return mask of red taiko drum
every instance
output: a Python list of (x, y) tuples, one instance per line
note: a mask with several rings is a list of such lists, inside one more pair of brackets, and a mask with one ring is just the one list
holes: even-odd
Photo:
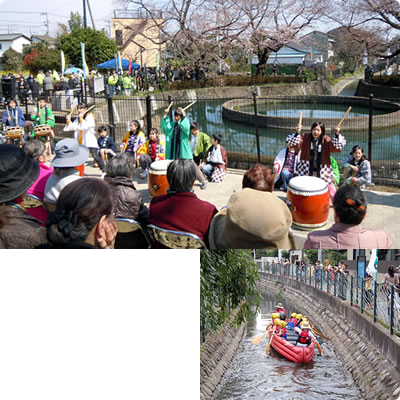
[(293, 178), (289, 181), (287, 197), (286, 203), (291, 211), (293, 220), (293, 225), (302, 230), (313, 230), (325, 226), (328, 219), (330, 205), (329, 200), (328, 187), (326, 182), (320, 178), (309, 176), (301, 176)]
[(160, 160), (152, 163), (149, 168), (148, 181), (148, 189), (151, 197), (153, 197), (167, 194), (167, 192), (169, 185), (167, 178), (167, 170), (169, 163), (170, 165), (171, 160)]

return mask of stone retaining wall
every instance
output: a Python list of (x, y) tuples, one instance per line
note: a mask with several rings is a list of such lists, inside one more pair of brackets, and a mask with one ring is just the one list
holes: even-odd
[(389, 336), (380, 325), (371, 323), (364, 315), (338, 298), (298, 281), (276, 275), (261, 274), (264, 278), (259, 284), (260, 290), (275, 293), (284, 288), (283, 296), (286, 302), (294, 307), (300, 312), (307, 315), (323, 334), (330, 338), (338, 354), (351, 373), (362, 394), (363, 398), (367, 400), (375, 400), (398, 399), (400, 395), (400, 347), (398, 338)]
[(205, 400), (210, 399), (214, 391), (230, 364), (242, 339), (245, 329), (244, 322), (238, 329), (234, 326), (233, 322), (238, 310), (237, 308), (232, 314), (227, 323), (215, 334), (207, 338), (206, 342), (201, 346), (200, 353), (200, 399)]
[(369, 94), (373, 94), (375, 98), (392, 99), (400, 99), (400, 87), (393, 87), (380, 85), (370, 84), (364, 80), (360, 80), (358, 86), (356, 90), (356, 96), (363, 96), (367, 97)]

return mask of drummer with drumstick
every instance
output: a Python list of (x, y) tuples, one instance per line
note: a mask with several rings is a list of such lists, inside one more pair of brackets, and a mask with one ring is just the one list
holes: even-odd
[(6, 110), (3, 114), (2, 119), (3, 129), (7, 130), (7, 128), (16, 128), (20, 127), (22, 130), (22, 134), (25, 124), (25, 117), (23, 112), (21, 108), (17, 107), (17, 101), (13, 98), (9, 98), (6, 106)]
[[(47, 106), (46, 101), (44, 97), (40, 97), (37, 108), (34, 111), (31, 116), (31, 118), (34, 124), (34, 128), (40, 125), (49, 125), (52, 129), (55, 126), (55, 118), (51, 109)], [(52, 146), (51, 141), (46, 141), (46, 151), (47, 155), (51, 155), (51, 148)], [(35, 130), (32, 131), (32, 137), (35, 137)], [(54, 133), (53, 129), (50, 136), (54, 137)]]
[(297, 175), (302, 176), (315, 176), (320, 178), (327, 182), (329, 195), (332, 201), (336, 190), (332, 182), (333, 169), (331, 164), (330, 155), (331, 152), (341, 152), (346, 143), (346, 138), (340, 134), (340, 123), (336, 126), (334, 136), (331, 138), (325, 134), (325, 125), (321, 122), (314, 122), (311, 127), (311, 133), (300, 134), (301, 125), (297, 131), (287, 137), (287, 142), (289, 146), (300, 148), (300, 153), (299, 162), (297, 168)]

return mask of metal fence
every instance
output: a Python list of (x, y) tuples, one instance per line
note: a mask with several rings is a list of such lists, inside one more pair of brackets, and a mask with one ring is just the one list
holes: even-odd
[[(179, 106), (184, 107), (196, 100), (196, 103), (187, 110), (187, 116), (191, 122), (195, 121), (200, 124), (200, 130), (208, 134), (221, 133), (223, 137), (222, 143), (228, 154), (230, 168), (248, 169), (258, 161), (271, 166), (275, 157), (281, 149), (286, 148), (286, 136), (295, 131), (301, 112), (303, 117), (303, 132), (309, 132), (313, 122), (320, 121), (325, 123), (327, 135), (332, 135), (333, 130), (348, 108), (352, 107), (351, 112), (342, 125), (342, 132), (348, 141), (341, 153), (331, 153), (339, 163), (351, 152), (353, 145), (361, 145), (372, 164), (373, 183), (399, 186), (400, 164), (398, 158), (398, 150), (400, 146), (400, 136), (397, 131), (400, 124), (400, 107), (399, 103), (379, 100), (371, 98), (329, 96), (291, 96), (259, 97), (256, 93), (250, 98), (202, 98), (193, 90), (187, 90), (175, 97), (165, 96), (161, 94), (142, 96), (127, 96), (122, 94), (115, 97), (108, 97), (103, 94), (94, 96), (87, 94), (85, 100), (96, 105), (95, 117), (98, 125), (108, 125), (116, 142), (120, 142), (129, 127), (129, 120), (139, 120), (147, 134), (152, 126), (159, 130), (164, 109), (174, 100), (170, 115)], [(62, 129), (66, 116), (76, 102), (82, 100), (81, 95), (72, 96), (58, 92), (49, 100), (56, 115), (56, 136), (63, 137)], [(28, 119), (35, 105), (31, 103), (23, 107)]]
[(271, 274), (283, 276), (303, 282), (309, 285), (324, 291), (347, 302), (351, 307), (355, 307), (372, 319), (374, 323), (379, 323), (388, 329), (390, 334), (400, 335), (400, 293), (399, 288), (387, 282), (379, 283), (371, 278), (357, 277), (349, 273), (345, 275), (341, 272), (334, 273), (323, 269), (317, 269), (313, 266), (306, 265), (304, 268), (296, 264), (292, 264), (286, 265), (278, 263), (264, 263), (258, 260), (259, 272), (261, 277), (265, 274)]

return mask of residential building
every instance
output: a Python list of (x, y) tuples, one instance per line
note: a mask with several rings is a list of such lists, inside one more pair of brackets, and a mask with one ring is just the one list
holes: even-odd
[(313, 31), (303, 36), (300, 41), (305, 48), (313, 49), (321, 54), (322, 58), (321, 62), (325, 62), (334, 56), (334, 46), (335, 40), (330, 34), (319, 31)]
[(2, 56), (4, 52), (10, 48), (22, 54), (22, 51), (24, 47), (29, 45), (31, 44), (31, 40), (26, 36), (20, 33), (16, 33), (12, 34), (0, 34), (0, 56)]

